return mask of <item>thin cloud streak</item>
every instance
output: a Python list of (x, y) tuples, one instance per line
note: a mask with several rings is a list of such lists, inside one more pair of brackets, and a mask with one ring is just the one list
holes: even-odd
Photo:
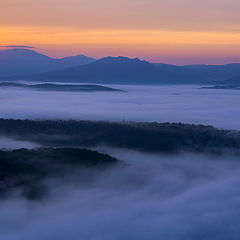
[(27, 48), (31, 49), (36, 48), (32, 46), (20, 45), (8, 45), (6, 46), (0, 46), (2, 48)]

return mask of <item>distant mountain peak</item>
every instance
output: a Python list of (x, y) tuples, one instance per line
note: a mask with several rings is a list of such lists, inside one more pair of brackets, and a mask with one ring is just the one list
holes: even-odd
[(88, 63), (91, 63), (97, 60), (94, 58), (92, 58), (82, 54), (79, 54), (77, 55), (66, 57), (58, 59), (61, 60), (65, 60), (63, 61), (75, 59), (80, 60), (84, 60), (86, 61), (87, 59)]
[(20, 56), (18, 55), (23, 56), (43, 56), (48, 58), (48, 56), (42, 54), (35, 51), (31, 49), (14, 48), (13, 49), (1, 50), (0, 51), (0, 56), (8, 56), (6, 55), (11, 56), (11, 55), (14, 56)]
[(0, 51), (1, 52), (37, 52), (31, 49), (19, 48), (12, 48), (10, 49), (5, 49)]
[(13, 48), (14, 49), (0, 50), (0, 75), (9, 76), (16, 75), (20, 75), (40, 73), (45, 72), (54, 71), (71, 67), (79, 66), (91, 63), (96, 61), (96, 59), (88, 57), (84, 55), (80, 55), (57, 59), (56, 58), (52, 58), (46, 55), (37, 52), (31, 49)]
[(122, 56), (115, 57), (109, 56), (107, 57), (105, 57), (100, 59), (95, 62), (98, 63), (96, 62), (101, 63), (148, 63), (147, 61), (143, 61), (138, 58), (130, 58)]

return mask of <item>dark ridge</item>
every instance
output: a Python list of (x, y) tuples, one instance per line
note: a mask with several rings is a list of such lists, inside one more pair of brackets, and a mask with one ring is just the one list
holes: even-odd
[(24, 197), (31, 199), (37, 199), (46, 194), (47, 190), (47, 187), (42, 180), (53, 179), (60, 179), (70, 177), (73, 173), (77, 174), (81, 170), (88, 168), (100, 170), (121, 162), (116, 159), (106, 154), (97, 153), (98, 152), (85, 149), (69, 148), (42, 148), (33, 150), (21, 149), (9, 151), (0, 150), (0, 197), (4, 197), (14, 190), (20, 190)]
[(51, 121), (47, 120), (43, 121), (23, 120), (0, 119), (0, 134), (18, 139), (32, 141), (40, 144), (44, 146), (65, 147), (69, 146), (78, 147), (92, 147), (101, 145), (105, 145), (113, 147), (125, 148), (148, 152), (165, 153), (175, 153), (183, 151), (194, 152), (217, 153), (221, 153), (226, 150), (231, 151), (239, 151), (240, 147), (240, 132), (225, 130), (220, 130), (210, 126), (196, 125), (177, 123), (147, 123), (125, 122), (121, 123), (111, 122), (89, 121)]

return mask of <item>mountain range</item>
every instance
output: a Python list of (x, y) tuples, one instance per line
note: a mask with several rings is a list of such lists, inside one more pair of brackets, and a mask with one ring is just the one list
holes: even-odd
[(238, 75), (225, 81), (224, 80), (224, 84), (239, 85), (240, 87), (240, 75)]
[(59, 70), (65, 68), (82, 65), (90, 63), (95, 61), (96, 59), (84, 56), (85, 55), (79, 55), (57, 59), (49, 57), (32, 50), (28, 49), (11, 49), (7, 50), (0, 50), (0, 76), (8, 76), (21, 75), (39, 73), (43, 72)]
[(12, 49), (0, 51), (0, 77), (1, 80), (7, 77), (12, 79), (37, 81), (60, 82), (70, 82), (108, 84), (221, 84), (229, 84), (228, 79), (232, 79), (231, 81), (240, 74), (240, 63), (221, 65), (193, 65), (179, 66), (160, 63), (152, 63), (136, 58), (132, 59), (125, 57), (106, 57), (97, 60), (83, 55), (80, 55), (58, 59), (51, 58), (47, 56), (28, 49)]

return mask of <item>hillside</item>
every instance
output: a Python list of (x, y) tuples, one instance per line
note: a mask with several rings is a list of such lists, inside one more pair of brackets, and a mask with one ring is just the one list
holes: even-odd
[(206, 79), (211, 82), (214, 81), (223, 81), (229, 78), (235, 77), (236, 75), (240, 75), (240, 63), (231, 63), (233, 64), (217, 65), (187, 65), (183, 67), (186, 69), (191, 70), (198, 74), (202, 76)]
[(0, 135), (13, 138), (37, 143), (43, 146), (54, 147), (65, 147), (69, 146), (80, 147), (90, 147), (104, 145), (114, 147), (125, 148), (147, 152), (170, 153), (174, 153), (183, 151), (194, 152), (213, 152), (236, 151), (240, 150), (240, 132), (220, 130), (210, 126), (182, 124), (183, 123), (139, 123), (131, 122), (121, 123), (107, 122), (85, 121), (41, 121), (19, 120), (8, 120), (0, 119)]
[(0, 199), (14, 191), (18, 190), (25, 197), (32, 199), (39, 198), (47, 193), (49, 187), (46, 183), (46, 180), (50, 181), (52, 179), (62, 179), (71, 178), (75, 174), (79, 174), (81, 170), (88, 169), (102, 170), (115, 164), (120, 163), (117, 159), (105, 154), (98, 153), (98, 152), (85, 149), (67, 148), (42, 148), (33, 150), (21, 149), (9, 151), (7, 150), (0, 150)]
[(235, 85), (240, 86), (240, 75), (239, 75), (237, 76), (236, 76), (232, 78), (225, 80), (223, 83), (227, 85)]
[(179, 70), (173, 69), (166, 65), (160, 68), (146, 61), (142, 61), (136, 58), (132, 59), (124, 57), (107, 57), (96, 61), (93, 63), (86, 65), (70, 68), (57, 71), (40, 74), (27, 77), (27, 79), (38, 81), (60, 81), (64, 82), (67, 81), (89, 83), (100, 83), (123, 84), (175, 84), (196, 83), (205, 82), (203, 78), (198, 76), (192, 71), (184, 71), (179, 66)]
[(13, 76), (12, 80), (48, 81), (53, 82), (72, 82), (87, 83), (110, 84), (219, 84), (226, 79), (230, 79), (240, 74), (240, 64), (212, 65), (194, 65), (178, 66), (160, 63), (150, 63), (146, 61), (139, 60), (138, 58), (131, 59), (126, 57), (106, 57), (98, 60), (81, 55), (74, 56), (58, 59), (52, 58), (29, 49), (10, 49), (10, 50), (0, 50), (0, 80), (7, 76)]
[(122, 91), (120, 90), (108, 87), (97, 85), (88, 85), (60, 84), (26, 84), (7, 82), (2, 82), (4, 83), (0, 83), (0, 88), (17, 88), (34, 90), (39, 91), (57, 91), (84, 92), (106, 91), (108, 92), (111, 91)]
[(70, 67), (77, 66), (90, 63), (95, 61), (95, 59), (87, 57), (83, 55), (80, 55), (69, 57), (58, 59), (52, 58), (29, 49), (11, 49), (7, 50), (0, 50), (0, 75), (4, 76), (8, 76), (21, 75), (38, 73), (57, 70)]

